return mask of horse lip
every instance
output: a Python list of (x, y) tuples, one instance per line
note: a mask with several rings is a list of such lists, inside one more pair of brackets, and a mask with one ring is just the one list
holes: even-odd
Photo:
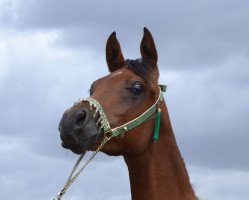
[(63, 148), (71, 150), (73, 153), (78, 154), (85, 154), (86, 152), (86, 148), (84, 147), (85, 145), (83, 143), (75, 144), (66, 143), (62, 142), (62, 146)]
[(70, 149), (73, 153), (83, 155), (87, 152), (85, 151), (87, 150), (83, 149), (79, 148), (81, 149)]
[(68, 143), (64, 141), (63, 140), (61, 144), (63, 148), (71, 150), (73, 153), (80, 154), (84, 153), (89, 149), (89, 145), (91, 147), (95, 142), (93, 144), (93, 140), (94, 142), (96, 138), (95, 137), (91, 138), (88, 138), (90, 139), (83, 142), (77, 143)]
[(68, 143), (62, 142), (61, 144), (63, 148), (71, 150), (73, 153), (77, 154), (81, 154), (86, 152), (86, 143), (88, 142), (78, 143)]

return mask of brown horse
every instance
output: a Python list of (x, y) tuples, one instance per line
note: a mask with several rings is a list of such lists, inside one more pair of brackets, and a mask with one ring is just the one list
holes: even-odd
[[(102, 151), (109, 155), (122, 155), (128, 167), (130, 179), (131, 191), (132, 200), (190, 200), (197, 199), (190, 183), (187, 171), (176, 142), (174, 134), (171, 125), (166, 105), (163, 100), (159, 105), (161, 112), (161, 122), (159, 134), (159, 139), (156, 141), (152, 139), (155, 122), (156, 111), (149, 118), (130, 130), (123, 133), (123, 137), (114, 137), (103, 147)], [(160, 95), (160, 89), (158, 85), (159, 72), (157, 65), (158, 56), (152, 35), (147, 28), (144, 28), (144, 33), (140, 48), (142, 58), (135, 60), (125, 60), (122, 54), (119, 42), (116, 37), (116, 33), (114, 31), (108, 39), (106, 47), (106, 58), (110, 74), (95, 81), (91, 86), (90, 93), (90, 97), (96, 100), (100, 104), (103, 109), (111, 128), (120, 126), (138, 117), (154, 104)], [(75, 153), (81, 154), (88, 150), (93, 150), (97, 148), (105, 134), (97, 122), (100, 115), (94, 115), (94, 109), (91, 108), (88, 101), (81, 101), (70, 108), (64, 113), (59, 126), (60, 134), (62, 141), (62, 146), (71, 150)]]

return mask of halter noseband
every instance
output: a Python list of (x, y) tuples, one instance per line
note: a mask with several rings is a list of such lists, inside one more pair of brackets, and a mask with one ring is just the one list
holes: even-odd
[(95, 112), (93, 116), (94, 118), (98, 112), (99, 118), (96, 124), (96, 125), (100, 124), (101, 125), (99, 131), (103, 130), (104, 134), (105, 135), (110, 138), (124, 135), (124, 133), (130, 130), (151, 118), (152, 114), (156, 111), (156, 118), (153, 137), (154, 141), (158, 140), (158, 136), (160, 124), (161, 108), (160, 110), (159, 105), (163, 100), (163, 96), (162, 92), (166, 92), (166, 88), (168, 88), (164, 85), (159, 85), (159, 96), (156, 102), (149, 108), (143, 113), (134, 119), (120, 126), (113, 128), (110, 127), (110, 124), (108, 120), (102, 107), (98, 101), (93, 98), (89, 97), (82, 101), (88, 101), (90, 105), (90, 109), (95, 109)]

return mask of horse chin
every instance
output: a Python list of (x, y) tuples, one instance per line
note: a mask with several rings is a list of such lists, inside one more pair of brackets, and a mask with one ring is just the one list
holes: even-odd
[(63, 148), (71, 150), (73, 153), (78, 154), (85, 154), (86, 152), (86, 151), (90, 150), (90, 147), (94, 145), (96, 142), (98, 137), (99, 136), (95, 135), (91, 137), (86, 140), (79, 143), (73, 143), (75, 144), (62, 142), (62, 146)]
[(69, 144), (62, 142), (62, 146), (63, 148), (71, 150), (73, 153), (78, 154), (85, 154), (86, 153), (86, 149), (83, 147), (78, 146), (80, 145), (74, 144)]
[(83, 149), (71, 149), (72, 152), (79, 155), (85, 155), (85, 154), (87, 151)]

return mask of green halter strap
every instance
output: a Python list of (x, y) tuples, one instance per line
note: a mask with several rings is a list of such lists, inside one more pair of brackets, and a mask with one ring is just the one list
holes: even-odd
[(156, 118), (154, 130), (153, 139), (154, 141), (158, 140), (158, 137), (160, 126), (161, 109), (159, 107), (160, 102), (163, 101), (163, 96), (162, 92), (166, 92), (166, 88), (168, 88), (164, 85), (159, 85), (159, 90), (160, 90), (158, 99), (157, 100), (154, 104), (138, 117), (120, 126), (113, 128), (111, 128), (108, 120), (103, 109), (98, 101), (90, 97), (89, 97), (84, 100), (90, 103), (90, 109), (96, 108), (95, 109), (94, 118), (98, 112), (99, 118), (97, 124), (101, 124), (100, 131), (103, 129), (104, 134), (108, 134), (109, 137), (114, 137), (121, 136), (126, 132), (130, 130), (144, 122), (149, 119), (150, 119), (153, 113), (156, 112), (156, 114), (155, 118)]

